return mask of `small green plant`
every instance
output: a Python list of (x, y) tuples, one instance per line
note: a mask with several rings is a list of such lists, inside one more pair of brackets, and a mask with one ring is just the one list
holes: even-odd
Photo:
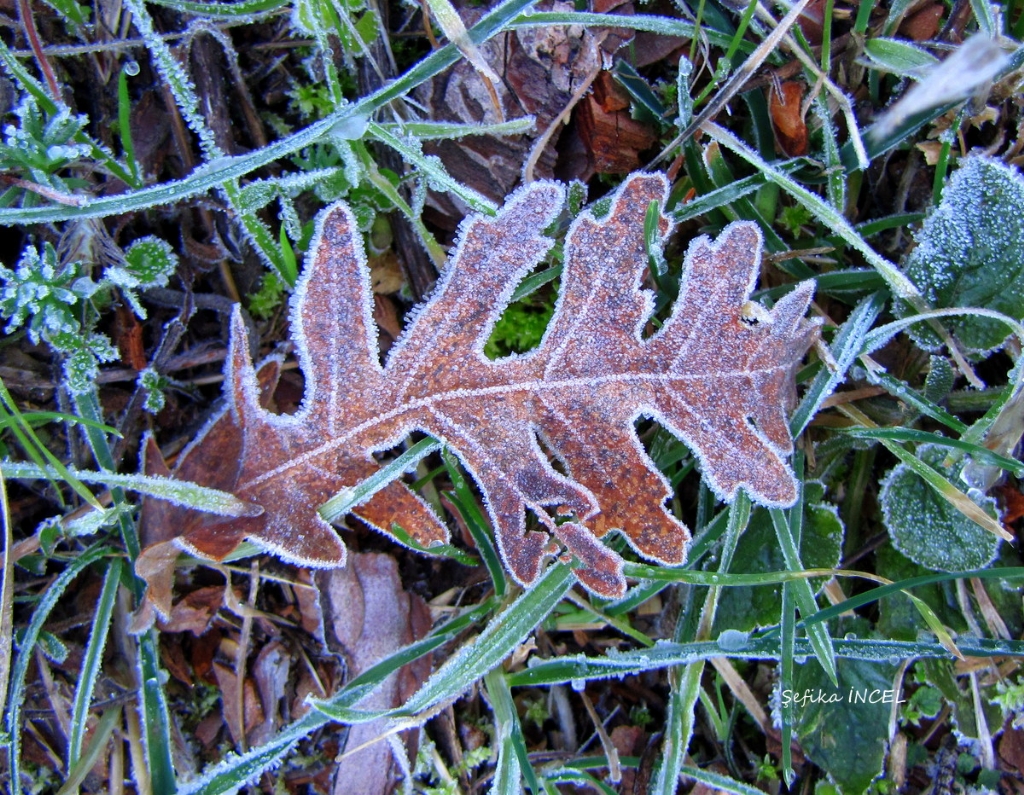
[(543, 698), (529, 699), (524, 702), (525, 709), (524, 720), (527, 725), (531, 725), (539, 729), (543, 727), (544, 723), (551, 717), (550, 712)]
[(324, 85), (310, 84), (312, 85), (297, 85), (289, 93), (291, 102), (299, 115), (305, 120), (326, 118), (336, 107), (330, 95), (328, 87)]
[(92, 154), (91, 146), (75, 141), (89, 121), (86, 116), (73, 114), (66, 105), (52, 112), (44, 111), (34, 97), (25, 93), (13, 111), (18, 123), (4, 125), (4, 141), (0, 146), (0, 173), (21, 179), (0, 195), (0, 206), (9, 206), (19, 202), (26, 206), (37, 204), (45, 197), (60, 196), (71, 202), (74, 188), (83, 187), (86, 183), (67, 174), (71, 167), (79, 164)]
[(1012, 724), (1016, 729), (1024, 725), (1024, 683), (1019, 676), (1016, 680), (1001, 681), (996, 685), (997, 691), (992, 700), (1001, 707), (1005, 716), (1012, 719)]
[(73, 393), (81, 394), (93, 389), (100, 364), (116, 360), (119, 355), (107, 336), (94, 330), (97, 314), (94, 302), (106, 299), (99, 285), (87, 277), (80, 262), (59, 263), (55, 248), (48, 243), (40, 250), (34, 247), (27, 247), (14, 271), (0, 266), (0, 280), (4, 282), (0, 311), (8, 319), (7, 334), (25, 325), (30, 339), (34, 342), (46, 341), (55, 350), (66, 356), (64, 365), (66, 382)]
[(756, 777), (758, 782), (765, 782), (769, 784), (780, 781), (779, 771), (769, 755), (765, 755), (757, 765), (757, 770)]
[(537, 347), (543, 336), (554, 310), (554, 303), (535, 293), (522, 301), (510, 305), (497, 322), (484, 350), (486, 356), (492, 360), (515, 353), (524, 353)]
[(281, 305), (287, 295), (287, 287), (275, 272), (267, 272), (262, 278), (259, 290), (249, 295), (248, 304), (250, 314), (259, 319), (268, 319)]
[[(65, 357), (64, 368), (67, 386), (73, 394), (84, 394), (94, 389), (100, 365), (116, 360), (119, 355), (108, 337), (96, 329), (100, 316), (115, 298), (115, 289), (144, 317), (145, 312), (136, 293), (138, 289), (165, 284), (177, 265), (177, 259), (166, 243), (156, 238), (147, 238), (134, 243), (125, 254), (123, 265), (108, 266), (99, 281), (94, 281), (81, 261), (60, 262), (56, 249), (47, 242), (40, 248), (27, 246), (14, 271), (0, 265), (0, 314), (8, 320), (7, 334), (24, 327), (33, 343), (45, 342)], [(150, 379), (149, 389), (156, 389), (156, 382)]]
[(913, 726), (920, 726), (922, 719), (933, 718), (939, 713), (943, 703), (941, 690), (926, 684), (917, 689), (902, 709), (902, 719)]

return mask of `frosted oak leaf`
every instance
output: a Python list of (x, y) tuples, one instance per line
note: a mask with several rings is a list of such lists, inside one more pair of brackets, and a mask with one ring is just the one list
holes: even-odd
[[(634, 174), (614, 194), (606, 217), (584, 213), (571, 225), (565, 243), (562, 282), (554, 315), (539, 346), (526, 354), (490, 362), (482, 349), (517, 286), (554, 244), (542, 233), (561, 213), (565, 191), (553, 182), (536, 182), (516, 192), (494, 218), (472, 217), (462, 225), (458, 244), (430, 299), (416, 311), (383, 365), (379, 361), (366, 260), (350, 209), (340, 203), (322, 212), (305, 269), (293, 297), (291, 323), (307, 393), (297, 415), (280, 416), (264, 408), (276, 371), (271, 364), (257, 372), (249, 356), (241, 315), (235, 311), (226, 374), (227, 408), (185, 452), (175, 475), (222, 488), (262, 508), (260, 516), (224, 519), (161, 506), (160, 522), (183, 529), (170, 543), (207, 557), (221, 558), (245, 537), (292, 562), (323, 567), (344, 565), (345, 546), (315, 509), (336, 493), (370, 476), (378, 467), (372, 453), (395, 446), (415, 430), (434, 435), (456, 453), (480, 486), (504, 562), (520, 584), (536, 581), (546, 556), (564, 548), (578, 560), (577, 576), (586, 587), (605, 597), (623, 594), (622, 559), (599, 539), (616, 529), (641, 556), (668, 564), (683, 563), (689, 532), (664, 506), (671, 489), (637, 440), (633, 424), (639, 416), (653, 417), (686, 443), (700, 460), (707, 483), (725, 501), (743, 487), (761, 505), (784, 506), (794, 503), (798, 487), (786, 460), (793, 447), (786, 418), (795, 401), (794, 371), (818, 333), (818, 323), (804, 319), (814, 283), (801, 283), (769, 311), (748, 302), (760, 265), (761, 235), (753, 223), (733, 223), (714, 241), (702, 236), (690, 244), (674, 312), (653, 337), (642, 333), (653, 311), (653, 296), (640, 285), (650, 258), (645, 246), (644, 218), (652, 201), (664, 204), (669, 186), (661, 175)], [(448, 541), (447, 528), (423, 501), (400, 482), (393, 482), (352, 513), (385, 533), (397, 524), (422, 546)], [(660, 215), (657, 231), (666, 238), (672, 224)], [(527, 511), (539, 520), (528, 530)], [(545, 449), (562, 464), (558, 472)]]

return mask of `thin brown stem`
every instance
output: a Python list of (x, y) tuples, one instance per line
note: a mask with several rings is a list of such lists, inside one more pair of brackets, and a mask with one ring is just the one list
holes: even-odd
[(58, 84), (51, 66), (41, 44), (29, 0), (18, 0), (19, 15), (31, 48), (39, 65), (52, 96), (58, 104), (64, 104)]
[(0, 183), (19, 187), (64, 205), (78, 207), (84, 206), (88, 202), (88, 197), (69, 194), (64, 193), (42, 185), (18, 178), (8, 174), (2, 174), (0, 178)]

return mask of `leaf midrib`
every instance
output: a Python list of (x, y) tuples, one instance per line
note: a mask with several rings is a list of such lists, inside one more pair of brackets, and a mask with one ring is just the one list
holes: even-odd
[[(257, 486), (334, 450), (376, 426), (395, 420), (404, 414), (423, 409), (430, 409), (441, 403), (452, 400), (463, 400), (503, 393), (524, 392), (536, 393), (574, 388), (591, 387), (595, 385), (631, 381), (659, 381), (663, 382), (692, 381), (738, 377), (753, 377), (784, 369), (779, 365), (772, 367), (698, 374), (694, 373), (624, 373), (547, 381), (527, 381), (468, 389), (452, 389), (411, 400), (385, 413), (376, 415), (345, 432), (314, 448), (291, 458), (286, 462), (238, 486), (239, 491)], [(261, 409), (268, 417), (275, 418), (279, 416)], [(268, 424), (274, 424), (274, 419), (267, 419)], [(294, 414), (287, 419), (294, 421)]]

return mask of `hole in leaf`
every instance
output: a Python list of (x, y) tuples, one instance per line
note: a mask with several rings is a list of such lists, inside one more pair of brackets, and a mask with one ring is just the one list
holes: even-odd
[(766, 322), (770, 322), (770, 315), (766, 309), (762, 305), (752, 301), (747, 301), (742, 307), (739, 319), (741, 323), (751, 328), (756, 327)]
[(531, 351), (539, 345), (553, 314), (555, 302), (558, 294), (561, 266), (554, 266), (544, 263), (537, 268), (518, 285), (513, 297), (518, 299), (510, 303), (496, 323), (483, 351), (489, 360), (494, 360)]

